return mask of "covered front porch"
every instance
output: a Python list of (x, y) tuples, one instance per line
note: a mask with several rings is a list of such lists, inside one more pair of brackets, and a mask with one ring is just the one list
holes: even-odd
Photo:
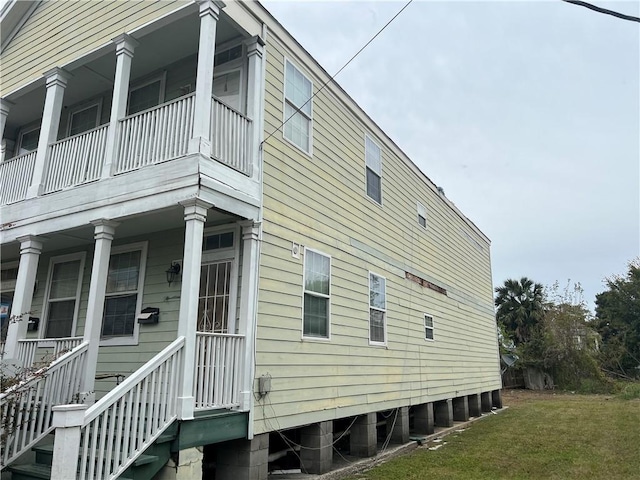
[[(54, 406), (84, 402), (89, 408), (83, 412), (83, 444), (91, 453), (111, 444), (114, 449), (107, 463), (117, 470), (126, 468), (131, 458), (149, 446), (175, 421), (192, 419), (200, 413), (221, 410), (249, 412), (252, 404), (252, 386), (259, 224), (231, 212), (218, 210), (202, 199), (192, 199), (168, 208), (128, 217), (96, 220), (91, 224), (45, 235), (23, 237), (3, 247), (4, 270), (14, 272), (13, 292), (3, 291), (4, 299), (10, 299), (12, 316), (22, 318), (8, 325), (3, 361), (14, 359), (21, 366), (46, 367), (22, 386), (17, 396), (1, 398), (0, 412), (3, 418), (13, 418), (14, 424), (0, 458), (5, 466), (53, 429)], [(91, 479), (90, 465), (85, 465)]]

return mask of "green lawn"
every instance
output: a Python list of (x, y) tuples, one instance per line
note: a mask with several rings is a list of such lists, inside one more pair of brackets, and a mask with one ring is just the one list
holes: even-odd
[(444, 438), (446, 445), (433, 452), (422, 446), (410, 454), (390, 461), (376, 468), (350, 478), (365, 480), (459, 479), (640, 479), (640, 399), (625, 400), (611, 396), (552, 394), (540, 394), (507, 392), (502, 399), (509, 408), (498, 414), (474, 423), (461, 433), (455, 433)]

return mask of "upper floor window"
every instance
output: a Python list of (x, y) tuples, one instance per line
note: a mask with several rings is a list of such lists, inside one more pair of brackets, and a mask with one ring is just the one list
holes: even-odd
[(369, 323), (370, 337), (369, 339), (372, 344), (386, 344), (386, 280), (385, 278), (370, 272), (369, 277), (369, 304), (370, 310)]
[(366, 170), (366, 181), (367, 195), (376, 202), (380, 204), (382, 203), (382, 196), (381, 183), (382, 167), (381, 148), (367, 135), (365, 135), (365, 148)]
[(71, 136), (85, 132), (94, 128), (99, 125), (99, 121), (101, 106), (99, 101), (90, 105), (75, 109), (76, 110), (70, 112), (68, 131), (68, 136)]
[(307, 153), (311, 153), (312, 111), (312, 82), (299, 70), (286, 59), (285, 81), (284, 138), (300, 148)]
[(419, 225), (426, 229), (427, 226), (427, 211), (426, 207), (419, 202), (417, 204), (417, 211), (418, 221)]
[(46, 296), (44, 338), (52, 338), (69, 337), (75, 335), (75, 328), (78, 312), (84, 262), (84, 253), (66, 255), (52, 259), (49, 273), (48, 286)]
[(434, 327), (433, 318), (431, 315), (425, 314), (424, 317), (425, 335), (425, 339), (430, 340), (434, 340)]
[(128, 110), (128, 115), (132, 115), (139, 112), (156, 106), (163, 102), (164, 96), (165, 75), (161, 75), (161, 76), (139, 85), (131, 89), (129, 93)]
[(330, 281), (331, 277), (330, 266), (330, 257), (322, 253), (305, 248), (304, 261), (304, 294), (303, 317), (303, 336), (310, 337), (329, 338), (330, 300)]
[(120, 337), (130, 337), (134, 336), (136, 324), (136, 317), (141, 305), (141, 296), (144, 277), (144, 269), (146, 254), (146, 243), (113, 248), (109, 263), (106, 290), (104, 312), (101, 336), (105, 339)]
[(36, 128), (29, 130), (21, 132), (18, 142), (17, 155), (20, 155), (36, 150), (38, 145), (40, 132), (40, 127), (36, 127)]

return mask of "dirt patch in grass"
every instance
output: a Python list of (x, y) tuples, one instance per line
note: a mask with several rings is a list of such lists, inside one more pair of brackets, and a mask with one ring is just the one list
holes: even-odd
[(577, 395), (568, 393), (509, 390), (503, 393), (503, 403), (509, 407), (506, 411), (475, 423), (467, 429), (444, 438), (444, 446), (436, 450), (429, 450), (428, 446), (419, 448), (407, 456), (401, 457), (352, 478), (361, 480), (488, 479), (640, 479), (640, 400), (622, 400), (614, 395)]

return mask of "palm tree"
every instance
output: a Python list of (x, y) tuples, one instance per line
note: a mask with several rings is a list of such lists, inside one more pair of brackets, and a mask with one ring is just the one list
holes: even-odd
[(543, 286), (526, 277), (522, 277), (519, 281), (514, 279), (507, 279), (502, 286), (495, 289), (496, 295), (495, 301), (496, 311), (496, 318), (507, 334), (511, 335), (516, 345), (529, 341), (535, 328), (543, 318)]

